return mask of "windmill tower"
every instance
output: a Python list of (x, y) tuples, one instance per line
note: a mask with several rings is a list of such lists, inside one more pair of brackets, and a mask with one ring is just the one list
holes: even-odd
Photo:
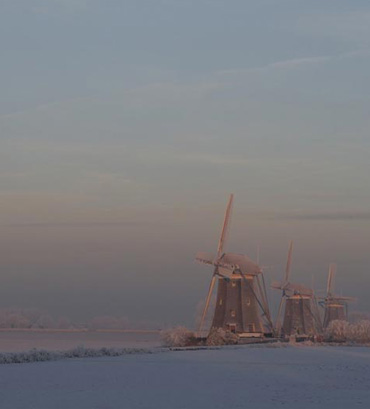
[[(279, 306), (276, 327), (277, 335), (313, 335), (316, 333), (315, 326), (315, 320), (312, 307), (313, 295), (313, 290), (299, 284), (291, 283), (290, 278), (293, 243), (291, 240), (289, 248), (287, 261), (284, 278), (282, 282), (273, 282), (271, 288), (282, 291), (282, 297)], [(285, 305), (285, 309), (283, 322), (281, 325), (281, 315), (284, 303)]]
[(226, 211), (219, 241), (216, 255), (207, 253), (197, 253), (196, 258), (197, 261), (213, 266), (213, 272), (199, 328), (199, 334), (201, 336), (210, 301), (216, 281), (218, 282), (216, 304), (212, 322), (211, 329), (217, 329), (219, 328), (236, 333), (241, 337), (256, 337), (263, 336), (264, 330), (263, 323), (261, 317), (261, 310), (272, 332), (272, 324), (268, 306), (266, 293), (263, 286), (259, 279), (262, 274), (261, 268), (245, 255), (232, 253), (224, 253), (225, 241), (230, 222), (231, 212), (233, 200), (233, 196), (231, 193)]
[(326, 296), (323, 301), (324, 309), (325, 309), (324, 316), (324, 321), (323, 325), (325, 329), (331, 321), (336, 320), (347, 320), (348, 310), (347, 302), (351, 301), (355, 301), (355, 298), (350, 297), (346, 297), (334, 295), (334, 280), (336, 272), (336, 265), (332, 263), (329, 267), (329, 270), (327, 284)]

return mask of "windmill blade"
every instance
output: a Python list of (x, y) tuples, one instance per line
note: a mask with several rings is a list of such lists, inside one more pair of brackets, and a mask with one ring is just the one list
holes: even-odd
[(333, 296), (332, 299), (334, 301), (350, 301), (352, 302), (357, 301), (357, 298), (353, 297), (339, 296)]
[(273, 281), (271, 284), (271, 288), (274, 289), (279, 290), (283, 290), (283, 283), (277, 281)]
[[(243, 271), (239, 270), (240, 274), (245, 283), (247, 284), (253, 295), (255, 299), (260, 307), (262, 311), (264, 316), (268, 322), (269, 325), (272, 330), (273, 328), (273, 324), (271, 320), (269, 311), (268, 310), (268, 305), (264, 306), (256, 293), (253, 288), (253, 286), (250, 281), (246, 277), (243, 273)], [(267, 309), (265, 308), (266, 306), (267, 308)]]
[(264, 307), (264, 311), (266, 319), (268, 322), (271, 332), (274, 332), (274, 327), (271, 316), (267, 295), (265, 281), (262, 273), (261, 275), (261, 279), (260, 281), (260, 276), (256, 276), (256, 279), (258, 287), (261, 300)]
[(316, 296), (316, 299), (322, 301), (326, 301), (327, 299), (327, 297), (321, 296)]
[(202, 252), (198, 252), (195, 257), (196, 261), (200, 262), (201, 263), (212, 265), (214, 264), (214, 260), (215, 258), (213, 254), (209, 253)]
[(285, 282), (288, 282), (290, 277), (291, 265), (292, 255), (293, 245), (293, 241), (290, 241), (289, 249), (288, 254), (286, 267), (285, 274), (285, 279), (284, 277)]
[(218, 258), (222, 255), (226, 238), (230, 221), (233, 199), (234, 195), (232, 194), (231, 194), (228, 202), (226, 210), (223, 224), (219, 241), (217, 250), (217, 254)]
[(314, 296), (315, 294), (315, 278), (313, 274), (312, 274), (311, 279), (312, 285), (312, 289)]
[(285, 298), (284, 294), (281, 298), (278, 310), (276, 325), (277, 336), (278, 335), (279, 337), (281, 330), (281, 316), (283, 305)]
[(318, 305), (318, 298), (315, 287), (315, 278), (313, 273), (312, 275), (312, 289), (313, 301), (313, 305), (315, 312), (316, 318), (315, 318), (321, 331), (322, 327)]
[(317, 327), (319, 333), (322, 333), (323, 331), (322, 321), (321, 320), (319, 308), (319, 303), (318, 298), (316, 294), (315, 287), (315, 279), (313, 273), (312, 276), (312, 314)]
[(285, 290), (293, 293), (294, 294), (304, 296), (308, 296), (312, 297), (313, 295), (313, 290), (304, 286), (299, 284), (289, 283), (288, 284), (284, 286), (284, 288)]
[(207, 296), (205, 306), (202, 315), (199, 327), (199, 334), (201, 334), (201, 333), (206, 315), (208, 310), (209, 305), (212, 294), (216, 280), (217, 271), (217, 267), (216, 267), (211, 280), (208, 293)]
[(250, 258), (245, 255), (241, 254), (233, 253), (226, 253), (221, 256), (217, 264), (233, 272), (234, 271), (241, 272), (248, 275), (257, 275), (262, 273), (262, 271), (258, 265), (253, 262)]
[(329, 271), (327, 283), (327, 293), (328, 295), (332, 293), (333, 291), (334, 280), (336, 269), (336, 265), (333, 263), (331, 263), (329, 267)]
[(217, 275), (221, 277), (230, 279), (231, 278), (233, 273), (234, 273), (234, 270), (225, 266), (220, 266), (219, 264)]
[(319, 297), (323, 298), (327, 297), (326, 290), (318, 289), (316, 290), (315, 288), (315, 293), (317, 297)]

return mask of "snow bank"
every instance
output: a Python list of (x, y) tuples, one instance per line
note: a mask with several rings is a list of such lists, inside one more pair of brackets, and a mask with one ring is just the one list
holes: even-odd
[(65, 351), (52, 351), (32, 349), (32, 350), (23, 352), (7, 353), (0, 353), (0, 364), (25, 363), (45, 361), (53, 361), (71, 358), (85, 358), (111, 356), (119, 356), (131, 354), (150, 354), (155, 352), (151, 349), (135, 348), (125, 348), (121, 349), (113, 348), (102, 348), (98, 349), (86, 348), (82, 346), (79, 346), (71, 350)]

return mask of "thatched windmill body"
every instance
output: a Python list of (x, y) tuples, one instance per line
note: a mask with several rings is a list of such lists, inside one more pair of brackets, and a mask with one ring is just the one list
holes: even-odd
[[(285, 274), (282, 282), (273, 282), (271, 288), (282, 291), (282, 295), (278, 311), (276, 326), (276, 331), (279, 336), (302, 335), (313, 335), (316, 333), (315, 318), (313, 311), (313, 299), (314, 297), (313, 290), (302, 285), (290, 282), (290, 278), (293, 244), (294, 243), (290, 242), (286, 267)], [(284, 306), (285, 305), (283, 321), (281, 317)]]
[(242, 337), (247, 337), (262, 336), (265, 331), (261, 315), (264, 317), (272, 332), (272, 324), (270, 316), (265, 288), (259, 278), (263, 275), (260, 267), (245, 255), (233, 253), (224, 253), (225, 240), (229, 228), (233, 199), (233, 195), (230, 195), (221, 232), (216, 255), (207, 253), (197, 253), (196, 260), (203, 263), (213, 266), (213, 272), (204, 308), (199, 327), (199, 335), (202, 336), (204, 323), (208, 310), (215, 284), (218, 283), (216, 304), (212, 322), (211, 329), (217, 329), (219, 328), (236, 333)]
[(355, 298), (336, 295), (334, 293), (334, 282), (336, 271), (336, 265), (332, 263), (329, 267), (329, 270), (327, 283), (326, 296), (323, 300), (324, 312), (324, 320), (323, 325), (325, 329), (331, 321), (336, 320), (347, 320), (348, 316), (348, 302), (355, 301)]

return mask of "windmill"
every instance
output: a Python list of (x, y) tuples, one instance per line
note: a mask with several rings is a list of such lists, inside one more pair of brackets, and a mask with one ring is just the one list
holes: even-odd
[(347, 302), (354, 301), (356, 298), (339, 296), (334, 294), (334, 281), (336, 273), (336, 264), (330, 263), (327, 284), (326, 296), (323, 300), (323, 305), (325, 310), (324, 315), (324, 321), (323, 325), (325, 329), (331, 321), (336, 320), (347, 320), (348, 310)]
[[(315, 318), (312, 310), (313, 290), (299, 284), (291, 283), (290, 278), (293, 244), (291, 240), (289, 247), (288, 255), (284, 278), (282, 282), (273, 282), (271, 286), (274, 289), (283, 291), (278, 311), (276, 326), (277, 335), (314, 335), (316, 331), (315, 328)], [(281, 323), (281, 315), (285, 303), (285, 307), (283, 323)]]
[(230, 222), (233, 199), (233, 194), (231, 194), (228, 203), (220, 236), (216, 255), (207, 253), (197, 253), (196, 258), (197, 261), (213, 266), (213, 272), (204, 308), (199, 327), (199, 335), (201, 336), (210, 301), (216, 281), (218, 282), (216, 304), (211, 327), (213, 329), (221, 328), (236, 333), (241, 337), (252, 337), (263, 336), (264, 329), (261, 317), (261, 312), (272, 332), (272, 324), (268, 306), (266, 292), (259, 278), (262, 274), (261, 268), (245, 255), (232, 253), (224, 253), (225, 242)]

